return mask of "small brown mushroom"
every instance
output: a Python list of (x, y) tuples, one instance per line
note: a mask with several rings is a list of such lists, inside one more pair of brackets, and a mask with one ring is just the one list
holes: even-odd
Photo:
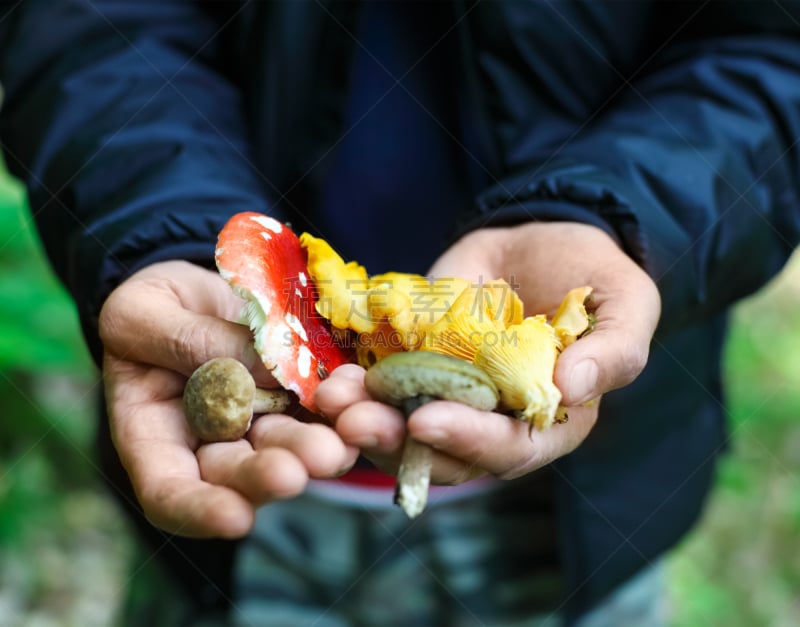
[(285, 390), (265, 390), (257, 388), (251, 374), (241, 362), (231, 358), (222, 357), (209, 360), (195, 370), (187, 382), (183, 396), (184, 412), (191, 431), (199, 438), (206, 441), (232, 441), (242, 438), (249, 428), (254, 414), (275, 413), (286, 410), (289, 404), (289, 396)]
[[(495, 385), (484, 372), (469, 362), (447, 355), (424, 351), (411, 351), (389, 355), (368, 369), (365, 378), (365, 388), (373, 399), (402, 409), (406, 417), (422, 405), (433, 400), (447, 400), (460, 402), (483, 411), (491, 411), (497, 406), (499, 395)], [(396, 484), (395, 501), (411, 519), (422, 513), (427, 501), (433, 451), (429, 446), (407, 437), (405, 441)]]

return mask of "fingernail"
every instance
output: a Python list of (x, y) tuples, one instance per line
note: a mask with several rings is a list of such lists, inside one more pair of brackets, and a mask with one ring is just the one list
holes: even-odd
[(261, 359), (252, 343), (247, 345), (242, 353), (241, 360), (244, 365), (250, 370), (251, 370), (257, 365), (261, 363)]
[(427, 430), (422, 431), (417, 435), (421, 436), (420, 440), (432, 446), (435, 446), (446, 442), (450, 436), (446, 431), (440, 428), (432, 428)]
[(370, 434), (366, 434), (354, 439), (351, 444), (359, 448), (364, 449), (372, 449), (378, 446), (378, 440), (377, 436)]
[(341, 477), (348, 473), (352, 468), (352, 464), (342, 469), (337, 470), (332, 476), (331, 474), (331, 478), (336, 478)]
[(597, 396), (596, 386), (598, 379), (598, 368), (596, 362), (592, 359), (586, 359), (575, 365), (570, 376), (568, 390), (568, 396), (571, 404), (579, 404), (589, 400)]

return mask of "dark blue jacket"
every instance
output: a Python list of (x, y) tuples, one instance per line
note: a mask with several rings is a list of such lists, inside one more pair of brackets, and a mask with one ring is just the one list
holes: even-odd
[[(379, 36), (365, 54), (358, 4), (323, 1), (243, 2), (27, 0), (8, 3), (0, 22), (0, 80), (5, 91), (0, 130), (7, 165), (28, 184), (31, 205), (52, 264), (77, 301), (88, 343), (99, 358), (96, 324), (99, 307), (110, 290), (133, 271), (154, 261), (180, 257), (210, 264), (216, 233), (234, 211), (259, 210), (321, 234), (372, 270), (423, 271), (451, 237), (480, 225), (556, 219), (594, 223), (612, 234), (658, 284), (663, 300), (663, 316), (647, 370), (634, 384), (604, 397), (598, 426), (580, 449), (555, 464), (563, 562), (569, 579), (568, 602), (579, 613), (674, 543), (695, 522), (712, 479), (715, 460), (727, 441), (719, 366), (726, 308), (766, 283), (796, 246), (800, 229), (800, 8), (796, 2), (476, 2), (472, 0), (408, 4), (417, 28), (394, 39), (413, 47), (384, 57)], [(224, 594), (231, 545), (222, 542), (210, 558), (206, 544), (182, 540), (161, 554), (184, 574), (190, 592), (214, 602), (199, 583)], [(390, 103), (373, 134), (349, 132), (370, 119), (365, 91)], [(404, 172), (408, 157), (432, 152), (443, 167)], [(336, 198), (356, 184), (373, 201), (347, 209)], [(405, 176), (414, 176), (400, 205), (379, 192)], [(394, 109), (431, 140), (391, 126)]]

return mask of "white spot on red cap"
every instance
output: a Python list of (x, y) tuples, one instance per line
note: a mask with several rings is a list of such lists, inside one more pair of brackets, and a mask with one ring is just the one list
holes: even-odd
[(312, 354), (306, 345), (301, 345), (299, 349), (298, 360), (297, 359), (298, 372), (303, 378), (307, 378), (309, 376), (311, 369), (311, 364)]
[(251, 219), (263, 227), (277, 234), (282, 232), (283, 228), (282, 224), (273, 218), (267, 216), (260, 215), (256, 216), (251, 216)]
[(287, 312), (284, 317), (286, 322), (293, 331), (304, 341), (308, 342), (308, 337), (306, 331), (297, 317), (291, 313)]
[(227, 270), (221, 267), (218, 270), (221, 277), (226, 281), (230, 283), (235, 279), (236, 275), (235, 273)]
[(302, 286), (307, 286), (307, 278), (305, 274), (306, 273), (301, 272), (298, 274), (298, 278)]

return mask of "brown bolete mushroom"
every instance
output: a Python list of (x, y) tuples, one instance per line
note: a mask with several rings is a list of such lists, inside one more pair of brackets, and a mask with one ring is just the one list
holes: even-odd
[(242, 363), (232, 358), (221, 357), (209, 360), (195, 370), (187, 382), (183, 396), (183, 408), (190, 430), (199, 438), (207, 442), (232, 441), (242, 438), (249, 428), (254, 414), (275, 413), (286, 410), (289, 405), (289, 396), (285, 390), (266, 390), (257, 388), (251, 374)]
[[(460, 402), (482, 411), (491, 411), (496, 407), (499, 397), (496, 386), (484, 372), (472, 364), (456, 357), (425, 351), (411, 351), (389, 355), (368, 369), (365, 378), (365, 386), (372, 399), (400, 408), (406, 417), (422, 405), (433, 400), (446, 400)], [(432, 464), (432, 448), (408, 436), (405, 441), (395, 489), (395, 501), (411, 519), (421, 513), (426, 505)]]

